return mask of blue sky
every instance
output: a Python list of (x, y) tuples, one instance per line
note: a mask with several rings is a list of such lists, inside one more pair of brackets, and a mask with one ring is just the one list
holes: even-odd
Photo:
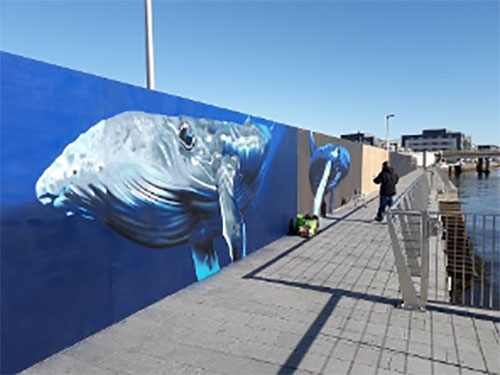
[[(420, 132), (423, 128), (447, 128), (471, 135), (476, 144), (500, 144), (500, 38), (498, 1), (252, 1), (153, 1), (157, 90), (337, 136), (359, 130), (385, 137), (385, 114), (396, 113), (391, 122), (391, 138)], [(145, 86), (144, 18), (143, 1), (22, 1), (0, 0), (0, 46), (2, 50), (137, 85)]]

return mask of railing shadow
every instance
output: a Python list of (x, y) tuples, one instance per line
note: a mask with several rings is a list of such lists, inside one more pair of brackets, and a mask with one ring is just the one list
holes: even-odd
[[(393, 308), (400, 307), (402, 302), (402, 298), (392, 298), (325, 286), (259, 276), (260, 273), (274, 264), (283, 259), (300, 248), (311, 239), (304, 239), (277, 256), (242, 277), (245, 279), (249, 279), (276, 284), (318, 292), (327, 293), (331, 295), (328, 301), (304, 334), (300, 341), (284, 363), (280, 369), (279, 374), (291, 374), (296, 370), (329, 318), (333, 313), (339, 301), (344, 297), (363, 300), (392, 306)], [(427, 305), (427, 311), (435, 312), (500, 323), (500, 318), (495, 316), (471, 311), (457, 309), (457, 306), (449, 307), (445, 304), (437, 305)], [(345, 220), (364, 206), (360, 206), (338, 218), (333, 218), (334, 221), (329, 224), (315, 237), (323, 235), (326, 231), (342, 221), (365, 222), (372, 222), (363, 220), (353, 219)], [(377, 198), (377, 197), (370, 199), (370, 202)]]
[[(356, 299), (360, 299), (371, 302), (386, 304), (395, 307), (401, 306), (401, 299), (374, 295), (348, 290), (304, 283), (293, 281), (275, 279), (257, 276), (255, 276), (251, 279), (277, 284), (320, 292), (328, 293), (339, 298), (342, 297), (347, 297)], [(426, 310), (430, 311), (469, 317), (480, 320), (490, 321), (496, 323), (500, 323), (500, 317), (493, 316), (488, 314), (464, 310), (458, 310), (459, 306), (448, 304), (448, 308), (444, 302), (440, 305), (428, 305)]]
[[(330, 298), (316, 318), (311, 324), (295, 348), (279, 370), (278, 374), (291, 374), (296, 370), (336, 307), (341, 298), (345, 297), (389, 305), (395, 308), (401, 305), (401, 299), (374, 295), (337, 288), (332, 288), (319, 285), (313, 285), (294, 281), (280, 280), (252, 275), (251, 279), (266, 282), (331, 294)], [(428, 305), (427, 311), (437, 312), (476, 319), (490, 321), (494, 323), (500, 323), (500, 318), (486, 314), (478, 313), (444, 306)]]

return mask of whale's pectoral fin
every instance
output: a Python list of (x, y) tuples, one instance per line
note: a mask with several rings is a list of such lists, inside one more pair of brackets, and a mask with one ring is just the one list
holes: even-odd
[(223, 235), (229, 248), (229, 254), (232, 260), (238, 260), (246, 255), (246, 249), (245, 226), (241, 213), (239, 211), (235, 193), (237, 186), (237, 174), (239, 166), (239, 162), (237, 158), (233, 157), (225, 156), (222, 161), (217, 174), (217, 180), (218, 186), (219, 200), (223, 225)]
[(208, 240), (210, 241), (205, 241), (196, 243), (192, 245), (192, 256), (196, 274), (197, 280), (201, 280), (219, 271), (220, 268), (218, 259), (217, 254), (213, 245), (213, 240)]
[(321, 205), (324, 199), (325, 193), (328, 186), (328, 178), (329, 178), (332, 166), (332, 162), (329, 160), (326, 164), (319, 184), (316, 193), (314, 200), (313, 214), (319, 217), (320, 213)]

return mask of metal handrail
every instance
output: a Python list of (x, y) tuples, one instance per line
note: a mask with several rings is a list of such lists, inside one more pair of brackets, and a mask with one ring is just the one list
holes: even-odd
[[(387, 219), (393, 252), (404, 306), (408, 308), (425, 308), (428, 298), (429, 289), (434, 289), (434, 299), (439, 300), (445, 299), (457, 304), (494, 308), (500, 303), (493, 298), (496, 293), (495, 276), (494, 261), (498, 231), (497, 225), (500, 221), (500, 213), (471, 213), (430, 210), (427, 204), (431, 191), (435, 171), (428, 171), (417, 178), (397, 199), (387, 213)], [(486, 248), (491, 249), (492, 259), (489, 264), (485, 259)], [(493, 237), (489, 239), (485, 233), (492, 228)], [(433, 279), (430, 280), (430, 268), (433, 268)], [(431, 246), (434, 254), (430, 259)], [(445, 173), (438, 173), (439, 177)]]
[[(425, 172), (409, 185), (395, 201), (387, 213), (387, 220), (398, 277), (403, 300), (403, 305), (407, 308), (424, 308), (427, 300), (428, 268), (428, 247), (426, 243), (426, 214), (425, 210), (429, 192), (428, 179)], [(412, 277), (419, 275), (421, 279), (419, 296), (415, 287)], [(398, 232), (402, 235), (404, 241), (399, 241)], [(415, 226), (419, 224), (419, 230), (415, 231)]]
[(408, 196), (409, 192), (414, 189), (417, 184), (419, 183), (422, 178), (425, 178), (425, 173), (421, 175), (411, 183), (395, 201), (394, 201), (389, 210), (393, 210), (397, 205), (399, 205), (402, 200), (407, 196)]

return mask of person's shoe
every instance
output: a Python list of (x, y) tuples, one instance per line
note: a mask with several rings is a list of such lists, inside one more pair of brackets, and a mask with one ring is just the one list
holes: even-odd
[(375, 220), (379, 222), (382, 222), (383, 219), (378, 217), (376, 217)]

